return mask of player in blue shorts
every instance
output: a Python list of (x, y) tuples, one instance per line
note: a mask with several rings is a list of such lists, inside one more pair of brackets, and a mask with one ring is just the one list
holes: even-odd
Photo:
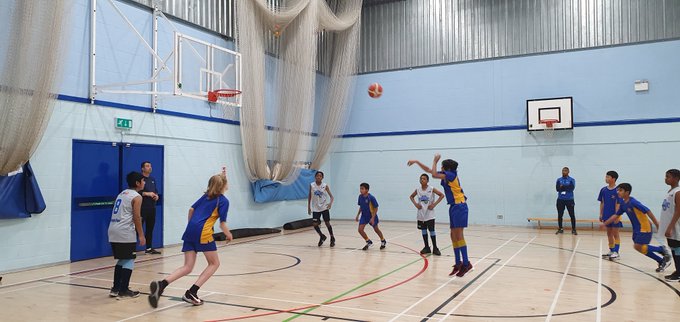
[(379, 237), (381, 241), (380, 249), (384, 249), (386, 246), (386, 241), (381, 231), (378, 226), (379, 220), (377, 213), (379, 205), (375, 197), (369, 193), (370, 187), (368, 183), (360, 183), (360, 193), (358, 200), (359, 209), (357, 214), (355, 220), (359, 222), (358, 231), (359, 233), (366, 243), (362, 250), (367, 250), (373, 243), (364, 231), (365, 225), (368, 224), (373, 227), (374, 230)]
[(192, 272), (198, 252), (203, 252), (208, 264), (191, 288), (187, 290), (182, 298), (186, 302), (195, 305), (202, 305), (203, 301), (196, 295), (199, 289), (216, 271), (220, 265), (219, 257), (213, 236), (215, 223), (219, 218), (221, 231), (225, 234), (227, 242), (233, 239), (232, 235), (227, 226), (226, 222), (229, 205), (228, 199), (223, 195), (227, 189), (227, 182), (226, 173), (211, 176), (208, 184), (208, 188), (204, 195), (195, 202), (189, 210), (188, 223), (182, 238), (184, 242), (182, 249), (184, 253), (184, 265), (173, 272), (163, 280), (151, 282), (150, 287), (149, 303), (152, 307), (157, 308), (159, 298), (167, 286), (174, 281)]
[(415, 160), (409, 160), (407, 165), (417, 164), (425, 171), (430, 173), (432, 177), (440, 179), (449, 207), (450, 233), (455, 255), (455, 264), (452, 271), (449, 276), (455, 275), (459, 277), (463, 276), (472, 269), (472, 265), (468, 258), (468, 251), (464, 236), (464, 228), (468, 226), (468, 207), (466, 202), (467, 198), (461, 186), (459, 177), (457, 171), (458, 163), (451, 159), (442, 160), (441, 171), (437, 172), (437, 165), (441, 157), (441, 154), (435, 154), (432, 167), (431, 169), (419, 161)]
[[(600, 224), (601, 228), (613, 223), (625, 212), (630, 219), (633, 229), (633, 233), (632, 238), (634, 242), (634, 248), (639, 252), (655, 260), (658, 264), (657, 272), (662, 272), (670, 265), (671, 259), (665, 246), (657, 246), (649, 245), (653, 235), (651, 221), (659, 229), (659, 224), (656, 218), (650, 210), (640, 202), (631, 196), (632, 186), (627, 183), (622, 183), (617, 186), (618, 197), (622, 199), (617, 212), (607, 220)], [(661, 257), (656, 254), (657, 252)]]
[[(599, 219), (601, 223), (607, 220), (617, 212), (619, 205), (619, 199), (616, 187), (616, 181), (620, 175), (615, 171), (607, 171), (605, 178), (605, 182), (608, 184), (600, 190), (597, 200), (600, 201), (600, 212)], [(606, 254), (602, 254), (602, 258), (607, 258), (611, 260), (615, 260), (619, 259), (619, 252), (620, 244), (619, 229), (623, 226), (620, 220), (616, 220), (612, 223), (606, 226), (608, 240), (609, 252)]]

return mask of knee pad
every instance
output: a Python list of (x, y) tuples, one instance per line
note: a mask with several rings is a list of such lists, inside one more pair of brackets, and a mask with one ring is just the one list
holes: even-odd
[(679, 256), (680, 256), (680, 247), (675, 247), (671, 248), (671, 249), (674, 255)]
[(427, 235), (427, 229), (422, 229), (421, 232), (422, 230), (422, 235)]
[(436, 232), (433, 230), (430, 231), (430, 236), (433, 237), (437, 236), (436, 235)]
[(134, 260), (132, 259), (122, 259), (118, 260), (118, 265), (122, 266), (122, 268), (126, 269), (133, 270), (134, 266)]

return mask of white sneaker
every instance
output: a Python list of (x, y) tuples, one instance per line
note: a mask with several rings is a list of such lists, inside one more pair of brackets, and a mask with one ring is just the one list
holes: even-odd
[(617, 252), (613, 252), (609, 255), (609, 259), (613, 261), (615, 260), (619, 260), (620, 257), (618, 253)]

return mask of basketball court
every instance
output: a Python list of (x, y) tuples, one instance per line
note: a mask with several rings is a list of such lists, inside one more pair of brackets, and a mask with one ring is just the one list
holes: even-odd
[[(104, 258), (9, 274), (5, 275), (0, 291), (0, 302), (13, 306), (3, 316), (10, 320), (20, 320), (201, 321), (251, 320), (256, 321), (434, 321), (443, 320), (466, 321), (669, 321), (679, 314), (680, 282), (665, 282), (649, 260), (635, 252), (630, 244), (630, 233), (623, 233), (622, 260), (614, 262), (600, 259), (607, 244), (601, 233), (584, 231), (578, 236), (565, 235), (556, 237), (551, 230), (526, 229), (517, 227), (475, 226), (466, 230), (466, 238), (472, 246), (474, 270), (462, 278), (448, 277), (453, 261), (450, 245), (441, 247), (443, 256), (420, 256), (422, 242), (414, 223), (390, 222), (382, 223), (389, 245), (382, 251), (376, 246), (364, 252), (358, 248), (364, 244), (356, 234), (356, 223), (348, 221), (335, 221), (337, 244), (334, 248), (316, 246), (317, 236), (310, 228), (236, 240), (218, 250), (222, 264), (217, 272), (200, 291), (206, 304), (196, 308), (180, 300), (183, 292), (193, 281), (190, 276), (170, 285), (155, 311), (147, 305), (148, 284), (181, 265), (183, 258), (177, 246), (166, 248), (162, 257), (139, 255), (130, 288), (144, 291), (143, 296), (132, 299), (109, 298), (113, 259)], [(446, 228), (444, 224), (437, 227), (444, 245)], [(194, 274), (205, 264), (199, 260)], [(639, 310), (640, 303), (645, 303), (646, 310)]]
[[(620, 259), (603, 258), (610, 250), (606, 233), (598, 229), (600, 202), (595, 200), (606, 172), (615, 169), (657, 216), (669, 209), (662, 172), (679, 168), (678, 61), (680, 54), (680, 4), (605, 0), (525, 1), (409, 0), (152, 0), (57, 0), (46, 2), (13, 0), (0, 3), (0, 44), (0, 97), (0, 189), (0, 321), (665, 321), (677, 321), (680, 316), (680, 288), (674, 264), (656, 273), (657, 263), (633, 249), (630, 219), (621, 233)], [(244, 234), (229, 242), (217, 241), (220, 267), (193, 295), (203, 300), (184, 299), (207, 264), (201, 253), (191, 274), (168, 284), (156, 308), (149, 306), (150, 282), (162, 280), (184, 264), (183, 242), (188, 210), (206, 191), (206, 181), (218, 177), (224, 184), (230, 230)], [(140, 171), (139, 163), (154, 175), (152, 211), (153, 239), (137, 246), (130, 284), (130, 292), (112, 285), (114, 270), (130, 272), (130, 257), (113, 259), (109, 231), (114, 206), (118, 212), (127, 174)], [(465, 203), (465, 213), (446, 214), (447, 198), (437, 207), (436, 232), (441, 256), (420, 253), (427, 228), (416, 228), (416, 200), (424, 172), (430, 186), (449, 193), (451, 208)], [(354, 220), (358, 192), (369, 190), (380, 200), (380, 226), (388, 245), (383, 249), (371, 227), (365, 231), (375, 244), (366, 251)], [(571, 186), (577, 209), (573, 234), (555, 230), (555, 197), (566, 194), (558, 180), (564, 166), (580, 184)], [(321, 244), (309, 216), (330, 210), (336, 244)], [(450, 276), (455, 256), (449, 220), (466, 235), (456, 247), (465, 264), (469, 248), (471, 272)], [(669, 243), (652, 227), (652, 245)], [(255, 230), (275, 231), (298, 221), (299, 227), (253, 236)], [(221, 216), (216, 204), (201, 224)], [(319, 170), (328, 186), (314, 185)], [(201, 241), (219, 228), (200, 230)], [(416, 158), (428, 166), (410, 167)], [(378, 209), (367, 200), (368, 213)]]

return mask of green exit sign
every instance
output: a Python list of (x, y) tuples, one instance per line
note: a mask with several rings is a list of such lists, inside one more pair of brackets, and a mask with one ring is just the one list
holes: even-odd
[(127, 130), (132, 129), (132, 119), (116, 118), (115, 121), (116, 119), (115, 125), (116, 123), (116, 128), (121, 129), (125, 129)]

